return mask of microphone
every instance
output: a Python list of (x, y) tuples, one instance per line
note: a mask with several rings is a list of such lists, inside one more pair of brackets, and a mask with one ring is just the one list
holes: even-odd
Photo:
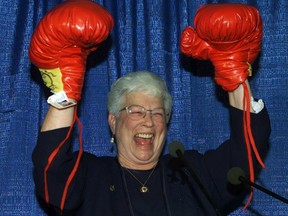
[(189, 163), (184, 156), (184, 147), (182, 143), (177, 141), (172, 141), (168, 146), (168, 151), (171, 156), (175, 158), (179, 158), (188, 170), (190, 174), (198, 185), (202, 192), (205, 196), (215, 211), (217, 216), (221, 216), (220, 210), (218, 209), (216, 205), (213, 201), (211, 197), (209, 195), (207, 191), (199, 178), (193, 170)]
[(177, 141), (175, 141), (171, 142), (168, 146), (168, 150), (170, 155), (175, 158), (182, 156), (183, 156), (184, 152), (184, 148), (183, 144)]
[(287, 204), (288, 204), (288, 200), (285, 198), (263, 187), (257, 184), (250, 181), (251, 180), (246, 179), (244, 171), (241, 168), (237, 167), (233, 167), (228, 171), (227, 176), (228, 182), (233, 185), (237, 186), (241, 184), (245, 184), (253, 187), (258, 189), (267, 194)]

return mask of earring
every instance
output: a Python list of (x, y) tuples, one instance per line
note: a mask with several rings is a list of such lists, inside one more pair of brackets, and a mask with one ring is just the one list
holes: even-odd
[(113, 134), (110, 139), (111, 148), (110, 151), (112, 154), (114, 151), (115, 142), (114, 144), (115, 141), (114, 134)]
[(110, 143), (113, 144), (114, 144), (114, 135), (112, 135), (112, 137), (110, 139)]

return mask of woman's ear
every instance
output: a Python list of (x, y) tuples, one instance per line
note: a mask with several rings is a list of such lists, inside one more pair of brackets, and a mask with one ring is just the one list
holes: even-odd
[(114, 133), (115, 135), (115, 131), (116, 119), (115, 115), (113, 113), (109, 113), (108, 118), (108, 123), (110, 127), (110, 129), (113, 135)]

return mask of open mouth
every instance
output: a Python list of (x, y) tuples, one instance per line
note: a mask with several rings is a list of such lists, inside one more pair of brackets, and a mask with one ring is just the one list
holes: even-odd
[(135, 141), (137, 145), (146, 146), (151, 146), (153, 142), (154, 134), (150, 133), (138, 133), (140, 134), (136, 134), (134, 138)]

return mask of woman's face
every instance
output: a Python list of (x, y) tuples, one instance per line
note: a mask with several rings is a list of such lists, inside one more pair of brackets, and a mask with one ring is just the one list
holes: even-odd
[[(157, 163), (163, 147), (167, 129), (165, 115), (163, 117), (163, 121), (155, 120), (156, 116), (152, 118), (149, 111), (146, 112), (146, 116), (136, 120), (131, 118), (127, 113), (125, 109), (119, 113), (119, 118), (109, 113), (109, 125), (116, 138), (118, 151), (118, 160), (123, 167), (134, 169), (151, 169)], [(139, 105), (148, 110), (152, 110), (159, 107), (164, 108), (162, 101), (158, 98), (148, 96), (140, 92), (135, 92), (128, 95), (121, 108), (128, 107), (132, 105)]]

